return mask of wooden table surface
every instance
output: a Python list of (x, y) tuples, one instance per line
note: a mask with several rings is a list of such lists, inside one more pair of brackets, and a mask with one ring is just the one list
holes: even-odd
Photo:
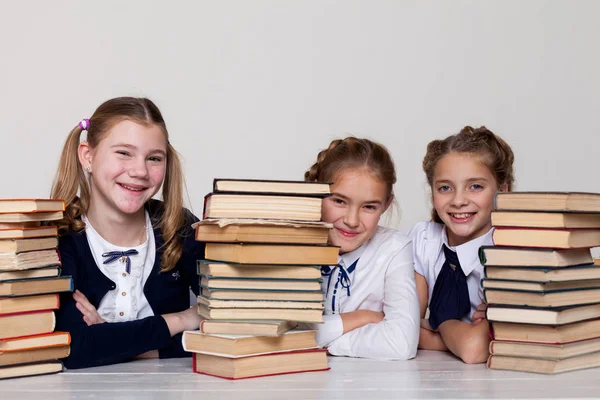
[(337, 357), (329, 357), (330, 370), (325, 372), (305, 373), (231, 381), (192, 373), (191, 359), (141, 360), (117, 365), (68, 371), (59, 374), (0, 381), (0, 400), (57, 399), (188, 399), (201, 400), (224, 399), (349, 399), (460, 398), (600, 398), (599, 369), (591, 369), (550, 376), (527, 373), (487, 370), (484, 365), (465, 365), (446, 352), (420, 351), (416, 359), (407, 361), (378, 361)]

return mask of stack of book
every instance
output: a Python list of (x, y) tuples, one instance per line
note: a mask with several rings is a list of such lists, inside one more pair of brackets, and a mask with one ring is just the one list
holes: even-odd
[(492, 338), (488, 368), (551, 374), (600, 366), (600, 266), (594, 263), (590, 248), (600, 246), (600, 194), (584, 193), (497, 193), (492, 220), (494, 246), (480, 248), (480, 256), (486, 277), (482, 280)]
[(62, 371), (62, 364), (58, 359), (68, 356), (70, 349), (70, 338), (68, 333), (54, 332), (55, 322), (54, 312), (59, 306), (59, 297), (57, 293), (72, 290), (71, 276), (60, 276), (60, 261), (57, 251), (58, 240), (56, 227), (40, 225), (45, 221), (59, 220), (63, 217), (64, 205), (63, 200), (37, 199), (0, 199), (0, 379), (7, 378), (53, 373)]
[(330, 192), (329, 184), (310, 182), (282, 181), (217, 180), (213, 181), (213, 192), (206, 196), (203, 220), (196, 224), (196, 239), (206, 243), (205, 259), (198, 262), (201, 291), (198, 301), (198, 312), (204, 318), (200, 331), (183, 333), (184, 348), (193, 353), (193, 366), (195, 372), (232, 379), (287, 373), (324, 370), (328, 368), (326, 352), (317, 348), (315, 331), (297, 329), (298, 322), (322, 323), (323, 301), (320, 266), (337, 264), (339, 248), (327, 245), (328, 235), (331, 225), (321, 222), (321, 202)]

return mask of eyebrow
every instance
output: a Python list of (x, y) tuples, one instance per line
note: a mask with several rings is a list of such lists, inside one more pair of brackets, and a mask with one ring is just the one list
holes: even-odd
[[(336, 196), (341, 198), (344, 200), (350, 200), (350, 198), (342, 194), (336, 192), (332, 192), (331, 195), (332, 196)], [(378, 200), (371, 200), (363, 202), (363, 204), (379, 204), (379, 205), (383, 204), (382, 201)]]
[[(483, 177), (473, 177), (475, 178), (470, 178), (465, 181), (468, 183), (481, 181), (488, 182), (488, 179)], [(442, 179), (434, 181), (434, 184), (453, 184), (454, 182), (450, 180), (446, 179)]]
[[(118, 144), (113, 145), (109, 148), (112, 148), (123, 147), (135, 150), (137, 150), (137, 147), (133, 145), (129, 144), (122, 143), (118, 143)], [(166, 152), (164, 150), (160, 149), (153, 149), (148, 153), (151, 154), (159, 153), (161, 154), (165, 156), (166, 156)]]

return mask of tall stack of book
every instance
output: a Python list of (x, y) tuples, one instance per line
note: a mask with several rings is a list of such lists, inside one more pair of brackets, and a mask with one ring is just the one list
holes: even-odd
[(56, 226), (42, 226), (43, 221), (59, 220), (63, 217), (64, 205), (63, 200), (37, 199), (0, 199), (0, 379), (54, 373), (62, 371), (62, 363), (58, 360), (69, 355), (70, 347), (70, 337), (68, 333), (54, 332), (55, 324), (54, 312), (59, 306), (59, 297), (57, 293), (72, 290), (71, 276), (60, 276), (60, 261), (57, 250), (58, 241)]
[(487, 318), (490, 323), (492, 340), (490, 346), (489, 368), (551, 374), (600, 366), (600, 266), (594, 263), (590, 248), (600, 246), (600, 194), (584, 193), (515, 193), (497, 193), (495, 201), (496, 210), (492, 214), (494, 246), (482, 247), (479, 254), (486, 273), (482, 283), (487, 304)]
[(213, 185), (213, 192), (206, 196), (203, 219), (196, 224), (196, 239), (206, 243), (205, 259), (198, 262), (201, 291), (198, 301), (198, 312), (204, 319), (200, 331), (183, 333), (184, 348), (193, 353), (194, 372), (234, 379), (288, 373), (327, 370), (326, 352), (317, 348), (314, 330), (298, 330), (298, 322), (322, 323), (323, 302), (320, 265), (337, 265), (339, 248), (326, 245), (331, 225), (321, 222), (321, 202), (330, 192), (329, 184), (310, 182), (284, 181), (222, 180), (216, 179)]

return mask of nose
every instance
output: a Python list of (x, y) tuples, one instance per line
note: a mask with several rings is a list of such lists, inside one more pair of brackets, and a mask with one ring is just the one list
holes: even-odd
[(356, 207), (349, 207), (346, 212), (344, 216), (344, 224), (350, 228), (354, 228), (358, 227), (359, 223), (359, 209)]
[(467, 205), (469, 200), (466, 194), (463, 190), (455, 190), (452, 198), (452, 202), (451, 202), (454, 207), (459, 207)]
[(139, 178), (143, 179), (148, 177), (148, 170), (145, 158), (137, 158), (131, 161), (130, 167), (128, 172), (131, 177)]

